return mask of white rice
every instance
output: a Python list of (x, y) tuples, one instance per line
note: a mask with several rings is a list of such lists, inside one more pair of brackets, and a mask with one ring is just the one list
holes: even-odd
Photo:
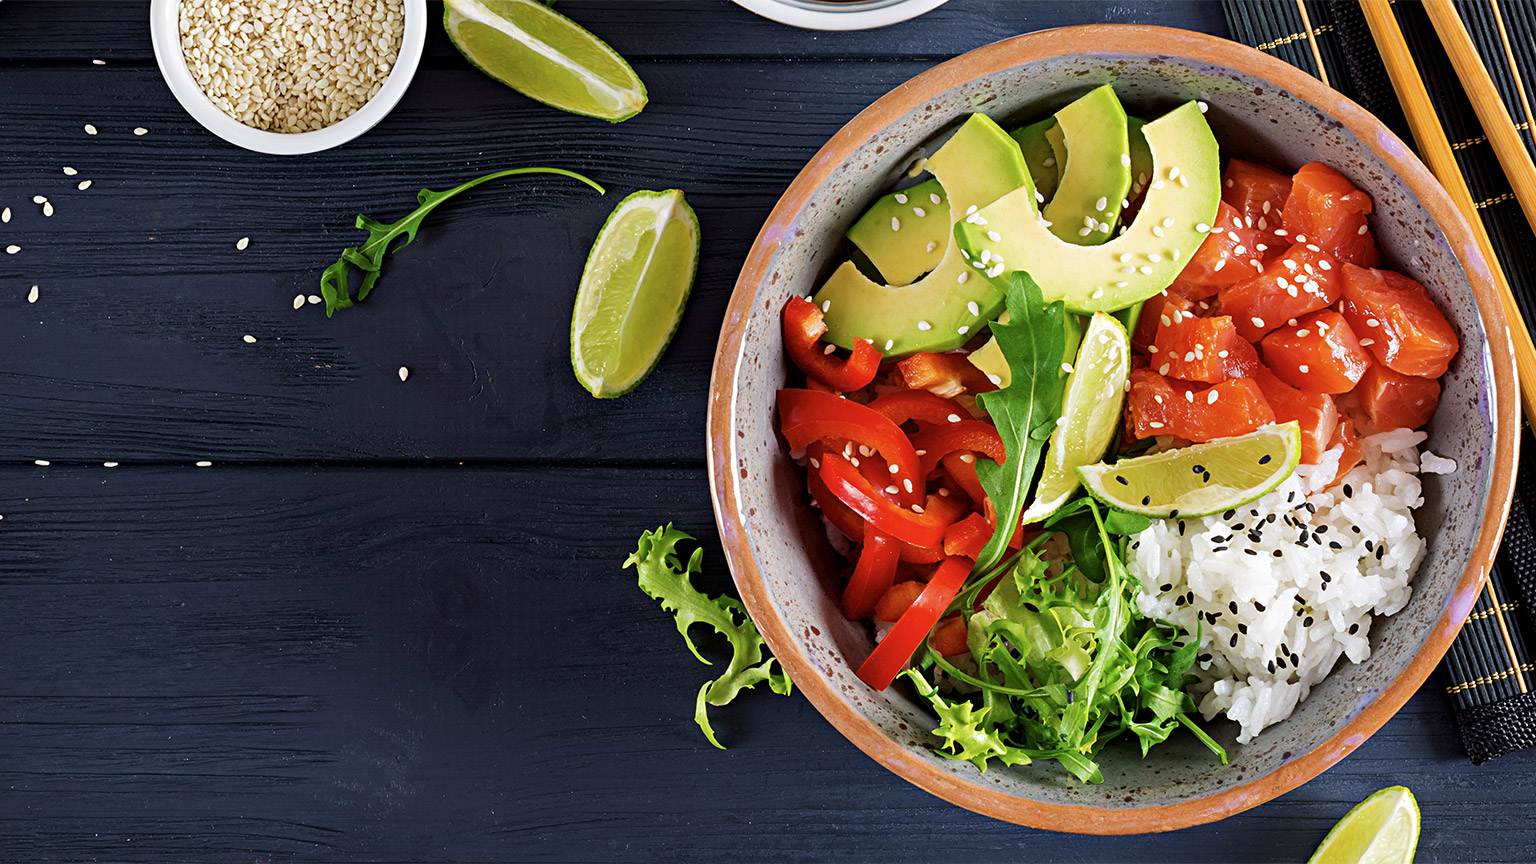
[[(1203, 624), (1202, 650), (1193, 670), (1200, 680), (1193, 688), (1201, 713), (1208, 720), (1222, 713), (1241, 726), (1237, 742), (1247, 744), (1266, 727), (1285, 719), (1343, 656), (1358, 664), (1369, 656), (1372, 615), (1394, 615), (1411, 597), (1410, 582), (1424, 554), (1424, 542), (1416, 532), (1411, 510), (1422, 504), (1417, 445), (1427, 437), (1422, 432), (1400, 429), (1361, 438), (1364, 461), (1331, 487), (1343, 447), (1327, 451), (1316, 466), (1302, 466), (1269, 495), (1226, 514), (1183, 520), (1160, 520), (1134, 538), (1128, 566), (1144, 585), (1137, 602), (1142, 615), (1174, 623), (1192, 633)], [(1426, 470), (1446, 467), (1426, 453)]]

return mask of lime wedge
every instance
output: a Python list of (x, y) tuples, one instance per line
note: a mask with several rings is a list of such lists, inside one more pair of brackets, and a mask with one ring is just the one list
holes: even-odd
[(616, 122), (635, 116), (647, 102), (646, 89), (634, 71), (616, 51), (581, 26), (536, 0), (445, 0), (444, 27), (457, 49), (478, 69), (530, 98), (562, 110)]
[(1065, 504), (1080, 485), (1075, 468), (1100, 461), (1112, 443), (1120, 418), (1129, 373), (1130, 343), (1125, 328), (1111, 315), (1099, 311), (1092, 316), (1065, 387), (1060, 421), (1051, 436), (1042, 475), (1032, 501), (1021, 518), (1025, 524), (1041, 521)]
[(1269, 492), (1293, 472), (1300, 458), (1300, 436), (1297, 422), (1266, 426), (1246, 435), (1224, 438), (1141, 457), (1080, 467), (1075, 472), (1092, 496), (1117, 509), (1159, 518), (1178, 516), (1193, 517), (1217, 513), (1249, 502)]
[(1377, 791), (1355, 807), (1335, 825), (1309, 860), (1309, 864), (1409, 864), (1413, 861), (1420, 832), (1420, 810), (1413, 795), (1407, 787), (1395, 786)]
[(571, 356), (576, 378), (597, 398), (613, 398), (633, 390), (656, 365), (679, 324), (697, 269), (700, 235), (697, 219), (680, 190), (641, 191), (629, 195), (615, 208), (595, 240), (584, 269), (576, 299), (571, 328)]

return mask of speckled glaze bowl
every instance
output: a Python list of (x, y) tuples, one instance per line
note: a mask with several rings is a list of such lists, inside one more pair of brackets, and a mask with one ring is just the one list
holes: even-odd
[[(1095, 25), (1029, 34), (977, 49), (914, 78), (871, 105), (830, 140), (797, 177), (771, 214), (742, 270), (724, 322), (713, 374), (707, 423), (713, 501), (724, 547), (742, 597), (772, 648), (806, 696), (851, 742), (903, 778), (955, 804), (1007, 821), (1061, 831), (1106, 834), (1162, 831), (1213, 821), (1262, 803), (1302, 784), (1346, 756), (1388, 720), (1428, 676), (1465, 620), (1483, 583), (1506, 519), (1516, 461), (1517, 397), (1510, 339), (1488, 269), (1465, 222), (1425, 166), (1374, 116), (1286, 63), (1236, 43), (1190, 32), (1145, 26)], [(872, 648), (872, 634), (839, 611), (838, 563), (815, 512), (804, 503), (804, 478), (778, 437), (773, 394), (790, 379), (778, 319), (788, 296), (810, 294), (834, 264), (843, 234), (860, 212), (938, 138), (970, 112), (983, 111), (1005, 124), (1050, 113), (1091, 88), (1108, 82), (1134, 112), (1152, 116), (1186, 99), (1204, 99), (1224, 156), (1241, 156), (1288, 170), (1317, 159), (1336, 167), (1375, 199), (1373, 226), (1386, 262), (1426, 284), (1461, 335), (1462, 349), (1449, 371), (1427, 446), (1461, 466), (1452, 476), (1426, 475), (1418, 525), (1429, 544), (1409, 607), (1372, 629), (1372, 656), (1362, 665), (1342, 663), (1289, 718), (1244, 747), (1234, 744), (1235, 724), (1208, 724), (1232, 755), (1223, 768), (1190, 736), (1177, 734), (1145, 761), (1133, 746), (1108, 748), (1101, 758), (1106, 783), (1080, 785), (1052, 763), (979, 772), (973, 766), (930, 754), (932, 716), (899, 687), (877, 693), (855, 678), (854, 668)]]

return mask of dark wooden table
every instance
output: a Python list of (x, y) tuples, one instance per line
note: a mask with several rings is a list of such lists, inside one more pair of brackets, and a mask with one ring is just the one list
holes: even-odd
[[(726, 589), (703, 470), (705, 391), (718, 328), (740, 262), (777, 196), (824, 140), (875, 97), (940, 60), (1013, 33), (1088, 21), (1152, 22), (1225, 33), (1218, 3), (957, 1), (918, 22), (864, 34), (813, 34), (763, 22), (723, 0), (564, 0), (560, 6), (633, 60), (653, 100), (641, 116), (618, 126), (565, 115), (529, 102), (467, 67), (434, 23), (427, 56), (406, 98), (383, 124), (354, 143), (317, 156), (272, 158), (232, 148), (198, 127), (173, 101), (152, 60), (145, 3), (12, 0), (0, 4), (0, 204), (14, 210), (0, 242), (24, 247), (0, 258), (0, 853), (2, 860), (1034, 860), (1303, 860), (1336, 818), (1377, 787), (1408, 784), (1425, 808), (1420, 861), (1536, 858), (1535, 756), (1518, 753), (1477, 769), (1463, 760), (1436, 680), (1355, 755), (1298, 791), (1220, 824), (1150, 838), (1086, 838), (1019, 828), (951, 807), (896, 778), (851, 747), (802, 699), (753, 694), (716, 715), (729, 752), (709, 748), (690, 719), (703, 669), (621, 563), (641, 530), (671, 519), (706, 542), (709, 587)], [(567, 364), (569, 308), (589, 243), (614, 201), (634, 188), (684, 187), (705, 232), (699, 281), (677, 340), (652, 378), (625, 399), (597, 402), (578, 387)], [(439, 210), (365, 305), (327, 320), (318, 307), (290, 308), (343, 246), (356, 242), (355, 212), (397, 219), (420, 187), (443, 188), (492, 169), (550, 163), (588, 172), (613, 190), (605, 200), (565, 180), (503, 181)], [(58, 209), (48, 220), (30, 200), (41, 193)]]

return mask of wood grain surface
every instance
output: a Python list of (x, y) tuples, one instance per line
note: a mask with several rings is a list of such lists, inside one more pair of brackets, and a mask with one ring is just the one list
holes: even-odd
[[(702, 428), (709, 361), (736, 270), (775, 198), (825, 138), (884, 91), (946, 57), (1017, 32), (1096, 20), (1143, 21), (1225, 32), (1218, 3), (956, 1), (918, 22), (860, 35), (792, 31), (707, 0), (562, 0), (560, 7), (634, 59), (653, 100), (642, 115), (616, 127), (536, 106), (467, 68), (434, 25), (426, 61), (401, 106), (369, 135), (329, 153), (281, 160), (219, 143), (180, 111), (152, 63), (143, 2), (8, 0), (0, 4), (0, 205), (14, 209), (0, 242), (24, 247), (0, 261), (0, 861), (686, 860), (691, 861), (1303, 861), (1333, 822), (1370, 791), (1400, 782), (1413, 788), (1425, 811), (1420, 861), (1531, 860), (1536, 847), (1535, 758), (1523, 752), (1474, 769), (1461, 754), (1437, 680), (1345, 762), (1290, 795), (1219, 824), (1148, 838), (1085, 838), (1008, 826), (947, 805), (897, 779), (847, 744), (802, 698), (752, 694), (715, 715), (728, 752), (711, 749), (691, 721), (694, 692), (708, 674), (621, 564), (641, 530), (672, 520), (704, 541), (709, 590), (729, 590), (707, 497)], [(680, 184), (698, 210), (706, 240), (700, 278), (679, 337), (653, 377), (627, 398), (599, 403), (575, 386), (566, 357), (570, 300), (592, 235), (620, 195)], [(607, 199), (561, 179), (522, 179), (483, 188), (437, 212), (412, 247), (392, 257), (375, 296), (333, 319), (290, 304), (356, 236), (354, 213), (396, 219), (422, 186), (439, 188), (496, 168), (543, 163), (585, 170), (612, 188)], [(30, 201), (39, 193), (55, 203), (52, 219)]]

